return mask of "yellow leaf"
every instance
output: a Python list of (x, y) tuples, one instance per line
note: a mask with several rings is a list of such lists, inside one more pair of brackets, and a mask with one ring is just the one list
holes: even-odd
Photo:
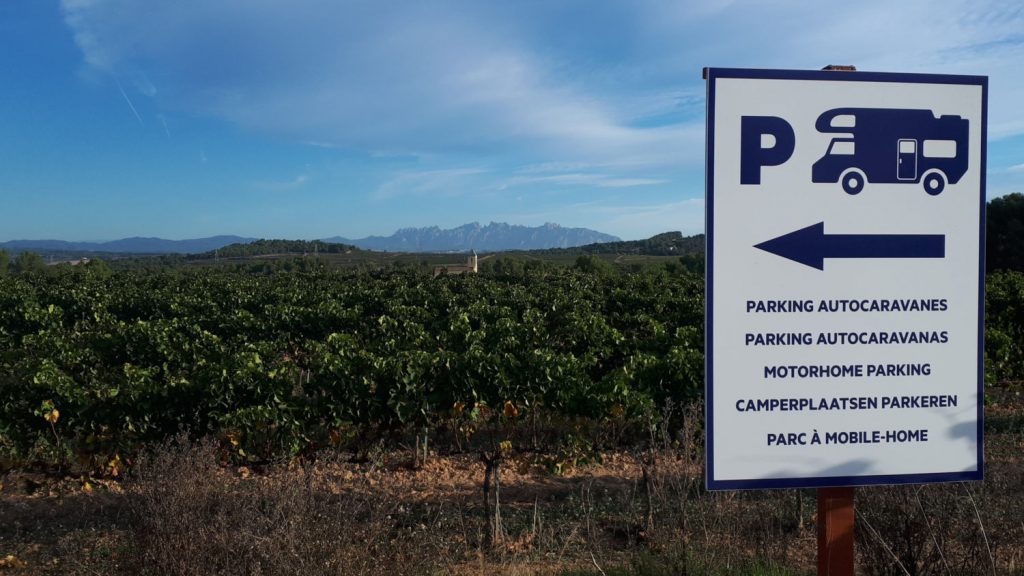
[(24, 568), (27, 564), (11, 554), (10, 554), (5, 557), (0, 559), (0, 568)]
[(115, 454), (113, 458), (109, 461), (107, 466), (112, 477), (118, 477), (121, 471), (122, 465), (121, 460), (119, 455)]
[(55, 408), (44, 415), (44, 419), (49, 423), (54, 424), (59, 420), (60, 414), (58, 410)]
[(519, 413), (519, 409), (510, 401), (506, 400), (504, 404), (503, 414), (507, 418), (514, 418), (518, 417)]

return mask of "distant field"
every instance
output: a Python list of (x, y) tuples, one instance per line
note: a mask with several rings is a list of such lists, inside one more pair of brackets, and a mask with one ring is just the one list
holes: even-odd
[[(428, 269), (438, 265), (463, 265), (466, 261), (466, 253), (389, 253), (358, 250), (349, 253), (329, 254), (305, 254), (285, 253), (263, 254), (240, 257), (221, 257), (206, 259), (183, 259), (176, 265), (209, 267), (231, 265), (243, 266), (263, 262), (301, 259), (309, 263), (337, 268), (390, 269), (399, 266)], [(554, 252), (544, 251), (531, 251), (525, 252), (512, 251), (479, 255), (480, 265), (502, 259), (539, 262), (559, 267), (572, 267), (584, 253), (567, 251)], [(679, 256), (598, 253), (590, 256), (628, 270), (658, 266), (679, 261)], [(157, 262), (158, 257), (131, 259), (131, 266)], [(120, 267), (126, 265), (128, 261), (114, 264)]]

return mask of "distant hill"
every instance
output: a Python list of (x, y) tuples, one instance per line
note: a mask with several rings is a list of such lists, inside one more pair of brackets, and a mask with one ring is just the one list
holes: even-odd
[(318, 240), (311, 241), (295, 240), (271, 240), (261, 239), (249, 242), (233, 244), (191, 256), (190, 259), (231, 258), (238, 258), (271, 255), (340, 254), (347, 253), (360, 250), (358, 248), (347, 244), (326, 242)]
[(54, 253), (128, 253), (135, 254), (202, 253), (233, 244), (249, 243), (256, 239), (227, 235), (222, 235), (205, 238), (180, 240), (169, 240), (158, 238), (135, 237), (105, 242), (73, 242), (58, 240), (17, 240), (0, 243), (0, 248), (12, 252), (32, 251)]
[(492, 222), (484, 227), (476, 222), (451, 229), (442, 229), (436, 226), (421, 228), (403, 228), (388, 237), (374, 236), (355, 240), (339, 237), (325, 238), (326, 242), (350, 244), (369, 250), (396, 252), (461, 252), (473, 249), (479, 251), (532, 250), (554, 248), (566, 248), (595, 243), (621, 241), (618, 237), (584, 228), (567, 228), (551, 223), (535, 227)]
[[(400, 229), (389, 237), (375, 236), (354, 240), (337, 236), (314, 241), (290, 240), (266, 240), (228, 235), (182, 240), (171, 240), (149, 237), (135, 237), (105, 242), (77, 242), (58, 240), (17, 240), (0, 243), (0, 248), (13, 253), (28, 251), (69, 256), (83, 256), (99, 254), (137, 255), (156, 254), (191, 254), (201, 259), (207, 253), (217, 252), (220, 257), (240, 257), (279, 253), (348, 251), (355, 247), (369, 250), (391, 252), (427, 252), (438, 253), (470, 251), (491, 252), (517, 250), (522, 251), (559, 248), (568, 248), (599, 243), (622, 243), (618, 237), (584, 228), (568, 228), (551, 223), (535, 227), (492, 222), (485, 227), (475, 222), (451, 229), (442, 229), (436, 226)], [(248, 249), (243, 246), (260, 243)]]
[(655, 256), (692, 255), (703, 254), (705, 249), (705, 234), (700, 234), (692, 236), (683, 236), (681, 232), (675, 231), (656, 235), (648, 239), (632, 241), (615, 241), (589, 244), (567, 249), (548, 250), (544, 252), (563, 252), (585, 254), (622, 254)]

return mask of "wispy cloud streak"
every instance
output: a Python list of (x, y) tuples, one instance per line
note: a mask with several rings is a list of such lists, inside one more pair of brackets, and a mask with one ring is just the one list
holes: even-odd
[[(119, 80), (114, 80), (120, 92), (128, 106), (131, 111), (138, 121), (141, 126), (144, 126), (144, 123), (141, 117), (133, 103), (122, 86)], [(165, 128), (166, 130), (166, 123)]]

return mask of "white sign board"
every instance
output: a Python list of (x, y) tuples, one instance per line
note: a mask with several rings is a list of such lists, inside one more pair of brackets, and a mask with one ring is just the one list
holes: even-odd
[(808, 487), (974, 480), (982, 478), (982, 437), (985, 162), (987, 77), (867, 73), (708, 69), (707, 74), (707, 484), (710, 489)]

